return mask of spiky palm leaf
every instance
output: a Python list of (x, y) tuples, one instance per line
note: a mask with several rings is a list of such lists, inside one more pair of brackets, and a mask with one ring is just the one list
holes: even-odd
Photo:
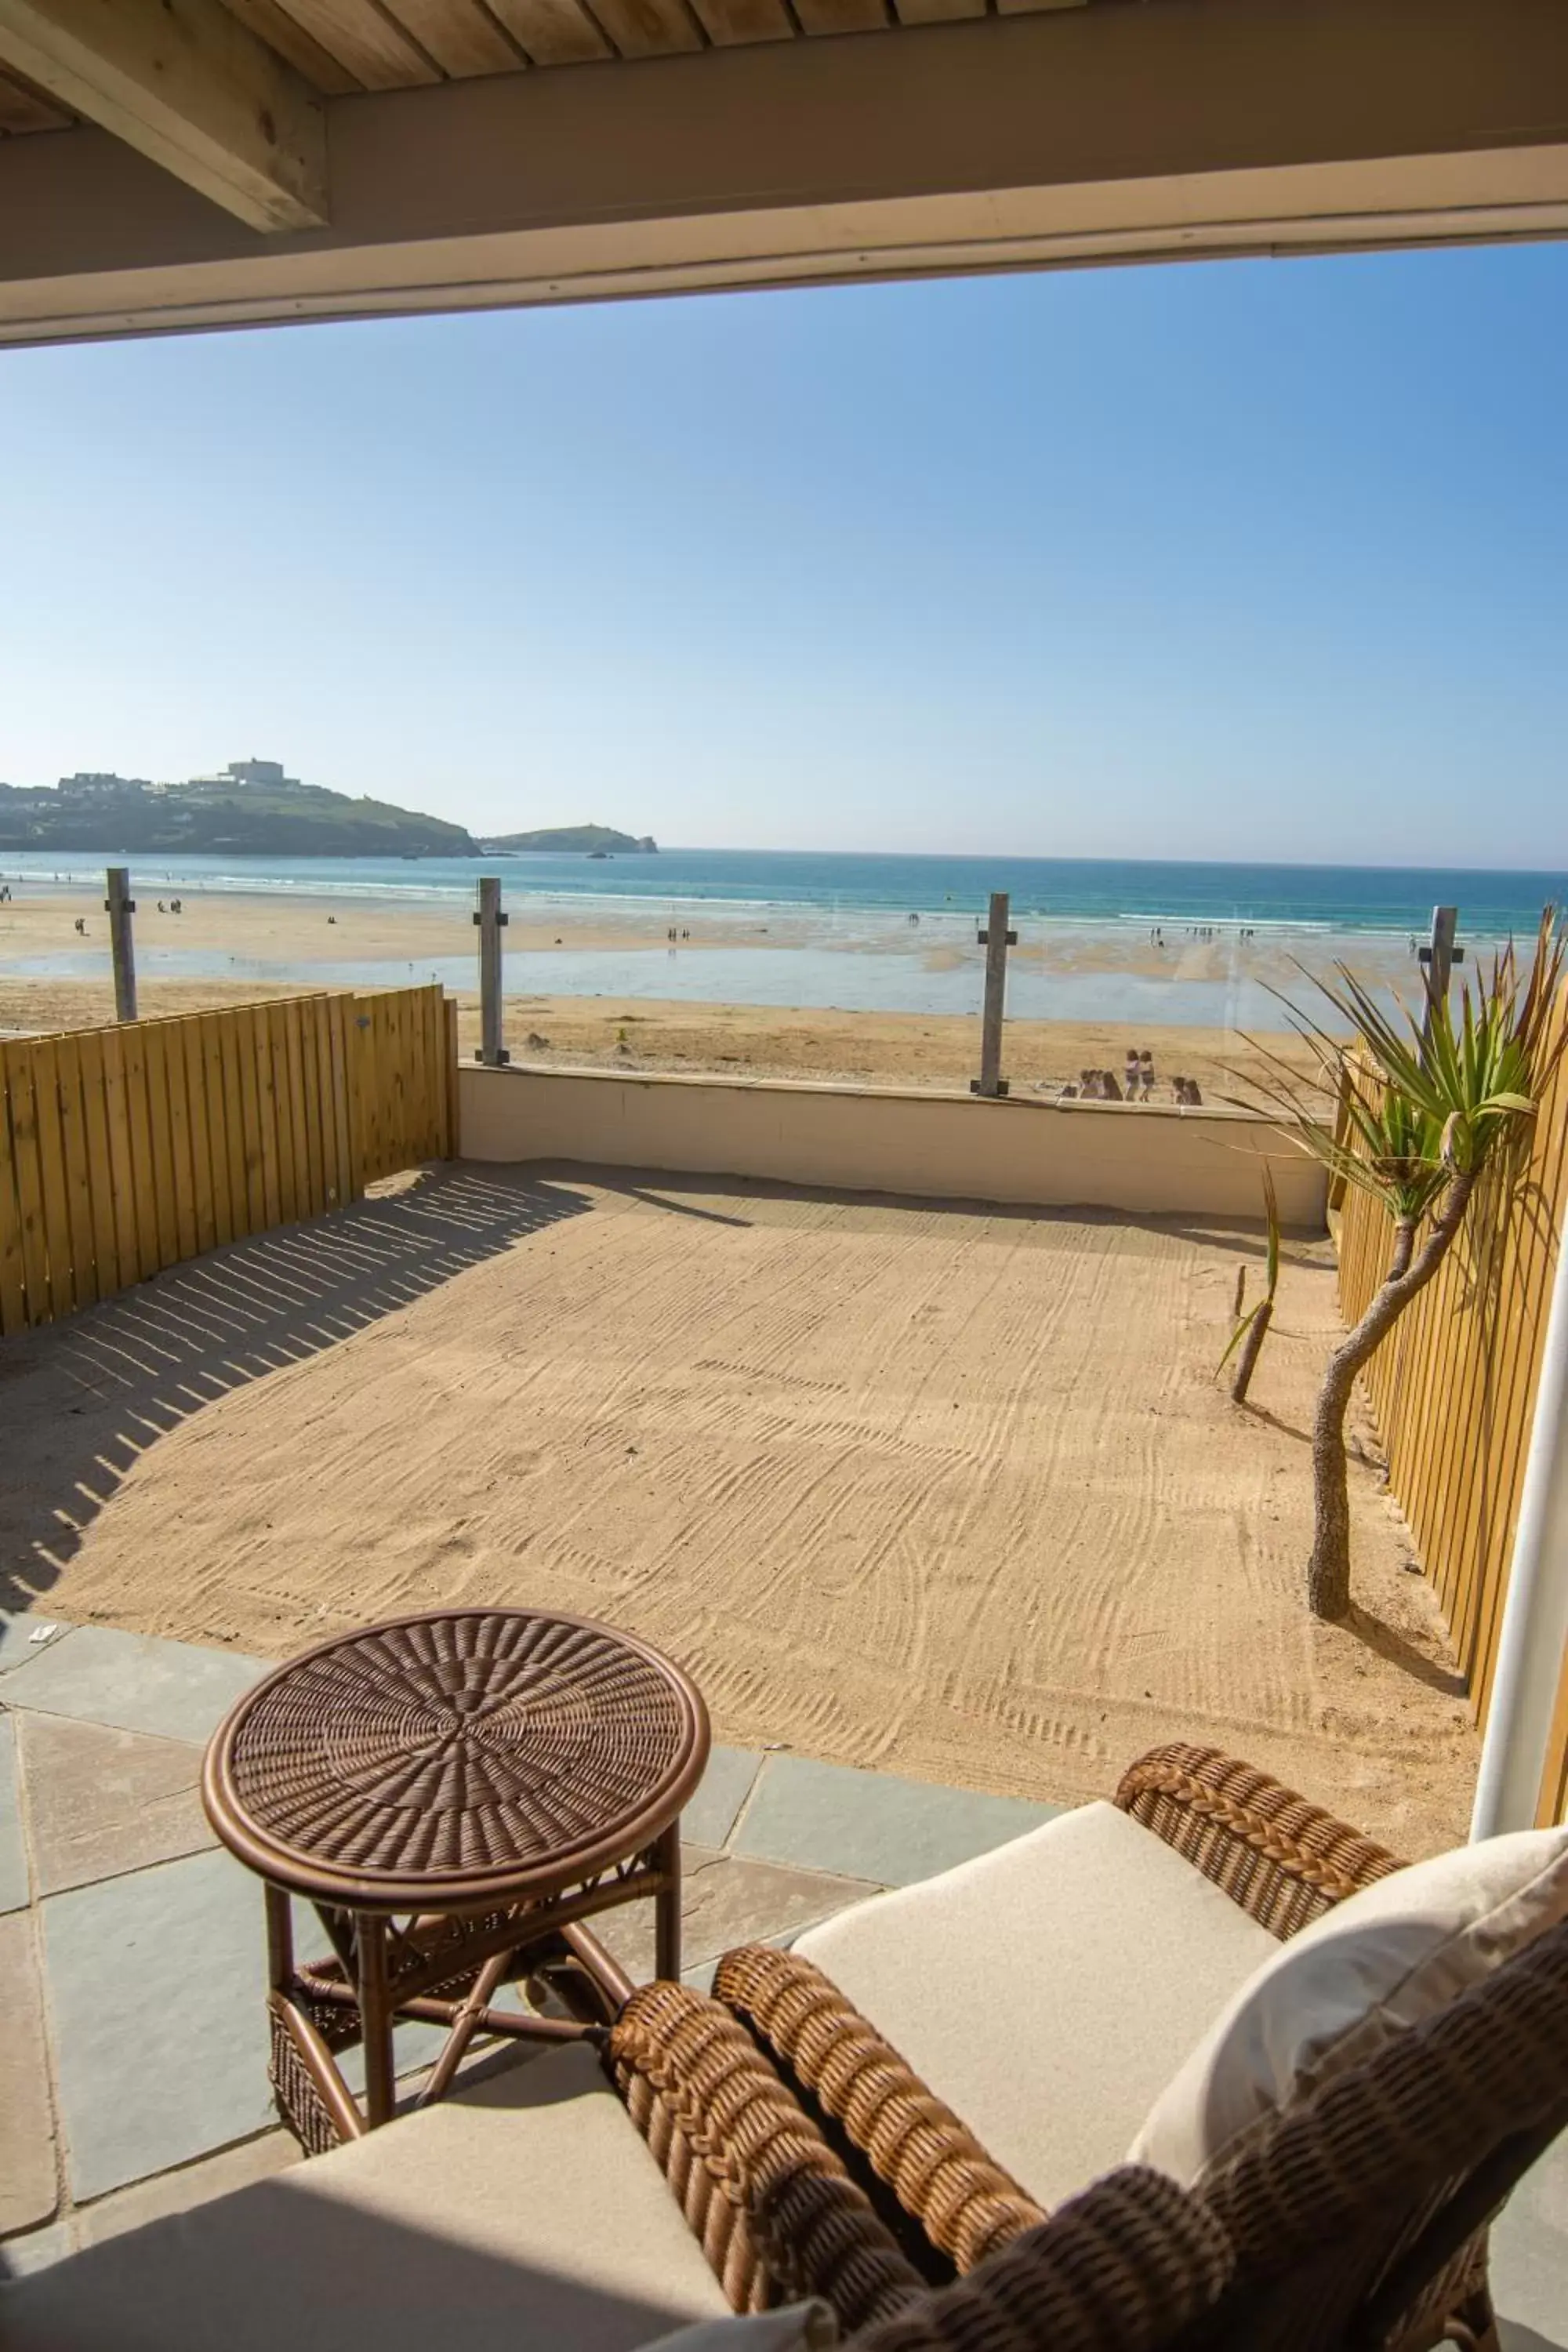
[(1512, 940), (1495, 955), (1489, 969), (1461, 987), (1457, 1014), (1450, 995), (1431, 993), (1417, 1013), (1394, 992), (1394, 1013), (1341, 961), (1334, 981), (1307, 974), (1341, 1022), (1363, 1042), (1358, 1050), (1281, 995), (1295, 1033), (1306, 1043), (1341, 1107), (1342, 1124), (1330, 1125), (1303, 1088), (1295, 1067), (1259, 1040), (1247, 1040), (1266, 1067), (1247, 1108), (1267, 1109), (1291, 1143), (1325, 1165), (1332, 1175), (1381, 1199), (1398, 1221), (1420, 1222), (1456, 1173), (1477, 1174), (1531, 1118), (1568, 1035), (1549, 1038), (1550, 1014), (1564, 972), (1564, 944), (1551, 908), (1543, 912), (1527, 979), (1521, 978)]

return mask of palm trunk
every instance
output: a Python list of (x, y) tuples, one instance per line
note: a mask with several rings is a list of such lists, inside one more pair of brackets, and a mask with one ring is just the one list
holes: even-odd
[(1246, 1402), (1249, 1387), (1272, 1318), (1273, 1300), (1266, 1297), (1258, 1306), (1243, 1344), (1231, 1391), (1233, 1401), (1239, 1404)]
[(1314, 1538), (1308, 1568), (1308, 1600), (1314, 1615), (1331, 1621), (1342, 1620), (1350, 1612), (1350, 1522), (1345, 1423), (1355, 1379), (1404, 1310), (1433, 1277), (1460, 1228), (1476, 1180), (1472, 1173), (1453, 1176), (1441, 1209), (1419, 1254), (1414, 1255), (1416, 1224), (1407, 1218), (1396, 1221), (1389, 1270), (1362, 1319), (1329, 1360), (1318, 1401), (1313, 1424)]

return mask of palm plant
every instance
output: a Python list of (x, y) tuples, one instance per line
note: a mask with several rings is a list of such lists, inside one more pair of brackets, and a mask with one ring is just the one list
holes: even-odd
[(1395, 998), (1394, 1013), (1341, 962), (1332, 982), (1308, 975), (1344, 1027), (1359, 1034), (1370, 1074), (1357, 1073), (1345, 1041), (1289, 1005), (1291, 1024), (1310, 1049), (1325, 1087), (1341, 1107), (1341, 1118), (1330, 1125), (1287, 1061), (1252, 1040), (1267, 1068), (1257, 1092), (1288, 1140), (1322, 1163), (1333, 1177), (1372, 1194), (1387, 1209), (1392, 1229), (1385, 1273), (1363, 1316), (1328, 1360), (1313, 1423), (1314, 1535), (1308, 1571), (1308, 1603), (1319, 1617), (1339, 1620), (1350, 1612), (1350, 1522), (1345, 1426), (1355, 1379), (1407, 1307), (1434, 1276), (1462, 1227), (1477, 1184), (1488, 1168), (1506, 1163), (1527, 1130), (1568, 1036), (1568, 1025), (1552, 1034), (1550, 1019), (1563, 970), (1564, 945), (1550, 906), (1543, 913), (1528, 976), (1521, 974), (1511, 940), (1472, 986), (1464, 984), (1457, 1014), (1447, 993), (1429, 990), (1418, 1017)]

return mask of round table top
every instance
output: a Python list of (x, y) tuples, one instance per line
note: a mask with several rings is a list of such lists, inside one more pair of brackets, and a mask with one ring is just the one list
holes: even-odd
[(678, 1819), (706, 1763), (710, 1737), (705, 1704), (686, 1675), (647, 1644), (589, 1621), (516, 1608), (439, 1611), (373, 1626), (325, 1643), (273, 1672), (240, 1699), (212, 1738), (204, 1769), (203, 1800), (216, 1835), (244, 1862), (276, 1885), (345, 1908), (459, 1910), (555, 1893), (641, 1852)]

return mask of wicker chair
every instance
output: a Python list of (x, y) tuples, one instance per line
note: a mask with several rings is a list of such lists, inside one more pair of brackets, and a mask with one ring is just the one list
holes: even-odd
[(1048, 2219), (1037, 2217), (967, 2277), (933, 2288), (878, 2216), (871, 2201), (735, 2021), (718, 2002), (677, 1984), (644, 1986), (627, 2002), (608, 2041), (606, 2067), (736, 2310), (745, 2311), (813, 2295), (829, 2303), (857, 2352), (1159, 2352), (1198, 2342), (1234, 2279), (1235, 2255), (1224, 2225), (1204, 2203), (1159, 2172), (1123, 2167)]
[[(1126, 2168), (1004, 2248), (973, 2276), (932, 2291), (737, 2021), (709, 1997), (663, 1982), (634, 1992), (595, 2054), (581, 2043), (492, 2078), (491, 2093), (468, 2091), (205, 2207), (134, 2229), (0, 2291), (0, 2339), (14, 2352), (202, 2352), (216, 2342), (247, 2352), (298, 2341), (346, 2352), (365, 2343), (417, 2352), (442, 2333), (468, 2347), (559, 2346), (562, 2352), (631, 2352), (690, 2316), (821, 2296), (861, 2352), (1185, 2352), (1226, 2293), (1236, 2264), (1225, 2225), (1195, 2198), (1156, 2172)], [(692, 2235), (661, 2196), (659, 2171)], [(630, 2237), (642, 2250), (629, 2263), (616, 2243)]]
[[(1196, 2192), (1235, 2251), (1236, 2274), (1200, 2334), (1204, 2345), (1296, 2347), (1384, 2347), (1417, 2352), (1442, 2340), (1496, 2347), (1487, 2274), (1487, 2226), (1521, 2175), (1568, 2122), (1568, 1925), (1551, 1931), (1479, 1988), (1279, 2118), (1239, 2156), (1205, 2175)], [(976, 2137), (810, 1958), (752, 1945), (721, 1961), (714, 1990), (771, 2058), (928, 2279), (985, 2277), (1004, 2249), (1030, 2244), (1045, 2219), (1042, 2204), (987, 2153)], [(1392, 1854), (1254, 1769), (1215, 1750), (1174, 1745), (1143, 1757), (1122, 1779), (1116, 1804), (1281, 1940), (1399, 1865)], [(976, 2034), (1005, 2032), (1005, 2021), (978, 2014)]]

